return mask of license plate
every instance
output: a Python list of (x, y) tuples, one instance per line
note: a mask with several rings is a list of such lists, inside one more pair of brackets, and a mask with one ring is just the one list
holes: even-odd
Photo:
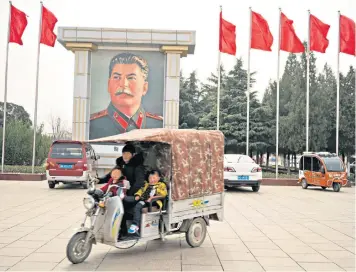
[(60, 164), (60, 168), (63, 169), (72, 169), (73, 167), (73, 165), (71, 164)]
[(238, 180), (249, 180), (249, 176), (238, 176)]

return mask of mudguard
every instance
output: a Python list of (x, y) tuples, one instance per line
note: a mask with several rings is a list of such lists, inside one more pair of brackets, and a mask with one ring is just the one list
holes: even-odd
[[(91, 231), (90, 230), (88, 227), (82, 227), (75, 229), (75, 231), (72, 236), (73, 236), (78, 233), (87, 232)], [(96, 240), (94, 235), (92, 235), (92, 243), (95, 244), (96, 244)]]

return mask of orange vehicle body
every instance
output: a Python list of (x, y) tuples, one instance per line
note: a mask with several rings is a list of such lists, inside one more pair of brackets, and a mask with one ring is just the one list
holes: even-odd
[(308, 152), (304, 153), (299, 162), (299, 181), (302, 185), (303, 189), (305, 189), (309, 186), (319, 186), (324, 189), (332, 187), (335, 191), (339, 191), (341, 187), (346, 185), (348, 181), (346, 168), (341, 159), (335, 154), (330, 153), (326, 152)]

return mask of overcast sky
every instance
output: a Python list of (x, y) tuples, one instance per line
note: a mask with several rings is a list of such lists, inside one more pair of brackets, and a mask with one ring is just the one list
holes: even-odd
[[(105, 0), (98, 1), (90, 0), (43, 0), (44, 5), (56, 15), (58, 19), (57, 26), (93, 27), (188, 30), (196, 30), (196, 45), (195, 54), (182, 59), (181, 67), (186, 75), (196, 69), (200, 80), (205, 80), (209, 73), (216, 70), (218, 51), (218, 27), (219, 5), (223, 5), (223, 13), (224, 19), (236, 24), (237, 40), (237, 57), (242, 57), (247, 68), (249, 5), (256, 12), (261, 13), (268, 22), (275, 40), (272, 52), (251, 50), (251, 71), (257, 71), (257, 82), (253, 89), (258, 90), (261, 98), (270, 79), (276, 79), (277, 55), (278, 8), (281, 7), (286, 16), (293, 20), (297, 34), (302, 40), (307, 38), (307, 10), (310, 9), (312, 14), (331, 26), (328, 36), (330, 44), (325, 54), (316, 53), (318, 61), (317, 65), (320, 72), (325, 62), (329, 63), (336, 72), (338, 26), (337, 19), (337, 11), (340, 10), (342, 14), (356, 20), (356, 0), (247, 0), (243, 1), (231, 0), (213, 0), (203, 1), (184, 0), (176, 1), (150, 0), (123, 1)], [(41, 44), (39, 87), (38, 120), (45, 123), (48, 131), (49, 127), (49, 115), (60, 116), (71, 127), (72, 117), (72, 102), (74, 79), (74, 54), (57, 43), (53, 49)], [(13, 5), (23, 11), (29, 16), (28, 25), (23, 37), (24, 46), (10, 43), (9, 56), (8, 87), (8, 101), (22, 105), (30, 114), (32, 119), (34, 113), (37, 49), (40, 1), (30, 0), (13, 0)], [(5, 62), (8, 15), (8, 1), (1, 0), (0, 8), (0, 101), (3, 101), (5, 78)], [(356, 58), (341, 54), (340, 61), (340, 70), (345, 73), (350, 65), (356, 65)], [(222, 61), (227, 69), (234, 65), (235, 57), (223, 54)], [(287, 56), (287, 52), (281, 52), (281, 74)]]

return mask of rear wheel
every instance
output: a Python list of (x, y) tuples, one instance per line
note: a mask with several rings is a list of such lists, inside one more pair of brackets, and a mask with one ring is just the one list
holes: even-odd
[(56, 188), (55, 187), (55, 182), (51, 181), (48, 181), (48, 185), (50, 189)]
[(90, 240), (85, 248), (85, 241), (87, 233), (88, 232), (81, 232), (73, 235), (69, 242), (67, 246), (66, 252), (68, 260), (74, 264), (82, 263), (89, 255), (91, 251), (92, 247), (92, 241)]
[(260, 188), (260, 185), (256, 185), (252, 186), (253, 193), (254, 192), (258, 192)]
[(306, 180), (307, 179), (302, 179), (302, 187), (303, 189), (307, 189), (308, 188), (308, 184)]
[(207, 228), (206, 223), (204, 219), (200, 217), (194, 219), (189, 227), (188, 231), (186, 233), (186, 240), (188, 244), (192, 247), (199, 247), (204, 241), (206, 236), (207, 230)]
[(340, 183), (334, 182), (332, 186), (333, 186), (333, 190), (336, 192), (339, 192), (341, 187)]

